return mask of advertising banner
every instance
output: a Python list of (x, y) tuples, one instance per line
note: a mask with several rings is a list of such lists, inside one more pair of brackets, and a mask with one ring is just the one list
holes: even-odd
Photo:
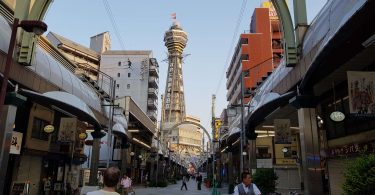
[(20, 154), (22, 142), (23, 134), (19, 132), (13, 131), (12, 134), (12, 136), (10, 150), (10, 154)]
[(77, 130), (77, 119), (75, 118), (61, 118), (59, 130), (58, 140), (61, 141), (74, 141), (75, 139), (75, 133)]
[(291, 142), (291, 136), (290, 123), (290, 119), (276, 119), (274, 120), (275, 136), (275, 144), (290, 144)]
[(351, 71), (347, 71), (348, 82), (349, 104), (350, 113), (355, 114), (375, 114), (375, 72), (367, 72)]

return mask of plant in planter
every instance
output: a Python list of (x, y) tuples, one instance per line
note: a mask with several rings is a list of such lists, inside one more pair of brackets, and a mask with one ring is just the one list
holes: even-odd
[(343, 185), (343, 189), (346, 194), (372, 194), (375, 190), (375, 154), (370, 154), (366, 155), (364, 154), (350, 162), (344, 174), (345, 179), (345, 183)]
[(271, 193), (275, 191), (275, 186), (276, 182), (275, 182), (278, 178), (273, 168), (260, 168), (256, 170), (256, 171), (253, 175), (253, 181), (258, 187), (262, 193), (262, 194), (266, 194)]

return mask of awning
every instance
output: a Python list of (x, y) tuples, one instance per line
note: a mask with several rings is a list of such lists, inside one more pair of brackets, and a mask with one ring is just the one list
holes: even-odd
[(113, 125), (112, 129), (114, 134), (116, 134), (123, 137), (128, 137), (127, 131), (125, 130), (124, 126), (119, 123), (115, 123), (117, 124)]
[(228, 136), (226, 141), (227, 145), (232, 145), (240, 136), (241, 129), (239, 127), (235, 127), (231, 129), (229, 136)]
[(245, 120), (246, 127), (245, 128), (246, 132), (250, 132), (255, 130), (255, 129), (267, 116), (278, 108), (285, 105), (289, 103), (289, 99), (295, 96), (296, 95), (296, 91), (291, 91), (293, 92), (288, 92), (278, 97), (272, 96), (276, 98), (274, 98), (269, 100), (263, 104), (258, 106)]
[(93, 125), (96, 131), (100, 131), (101, 126), (97, 119), (96, 119), (94, 114), (87, 104), (77, 97), (69, 93), (60, 91), (52, 91), (41, 94), (36, 92), (24, 89), (20, 89), (18, 93), (39, 104), (65, 113), (74, 116), (78, 119), (82, 121), (88, 122), (89, 124)]

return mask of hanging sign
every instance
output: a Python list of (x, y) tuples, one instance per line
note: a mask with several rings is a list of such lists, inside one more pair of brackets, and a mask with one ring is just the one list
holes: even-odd
[(375, 84), (374, 86), (375, 80), (375, 72), (347, 71), (348, 82), (349, 102), (349, 107), (350, 113), (355, 114), (375, 114)]
[(80, 140), (84, 140), (88, 137), (87, 133), (83, 132), (79, 134), (79, 138)]
[(59, 133), (58, 140), (61, 141), (71, 141), (75, 140), (75, 133), (77, 129), (77, 119), (75, 118), (61, 118), (60, 123)]
[(290, 123), (290, 119), (276, 119), (274, 120), (275, 134), (275, 144), (290, 144), (291, 142), (291, 136)]
[(54, 130), (55, 130), (53, 125), (46, 125), (43, 130), (45, 131), (43, 132), (50, 134), (54, 132)]
[(13, 131), (12, 134), (12, 136), (10, 150), (10, 154), (20, 154), (22, 142), (23, 134), (19, 132)]

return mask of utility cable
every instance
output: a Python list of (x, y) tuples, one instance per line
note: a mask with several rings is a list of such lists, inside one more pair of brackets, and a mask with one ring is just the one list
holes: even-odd
[(122, 50), (125, 50), (125, 47), (124, 42), (119, 32), (119, 27), (118, 29), (117, 23), (115, 17), (114, 17), (110, 6), (108, 2), (108, 0), (103, 0), (104, 8), (105, 6), (106, 13), (111, 23), (112, 27), (114, 31), (114, 33), (118, 40), (120, 44)]

